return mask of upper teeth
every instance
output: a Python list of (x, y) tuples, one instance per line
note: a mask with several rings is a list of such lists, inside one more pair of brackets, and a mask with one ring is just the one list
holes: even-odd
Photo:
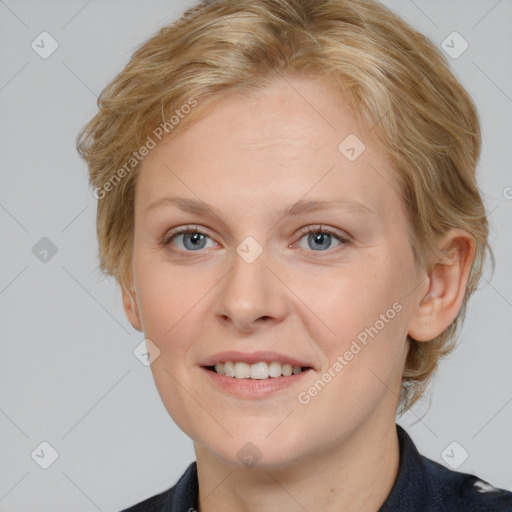
[(274, 361), (268, 363), (266, 362), (260, 362), (253, 364), (242, 362), (227, 361), (223, 363), (217, 363), (215, 366), (216, 373), (230, 377), (239, 378), (265, 379), (272, 377), (289, 376), (293, 374), (297, 374), (301, 372), (301, 367), (288, 364), (284, 364)]

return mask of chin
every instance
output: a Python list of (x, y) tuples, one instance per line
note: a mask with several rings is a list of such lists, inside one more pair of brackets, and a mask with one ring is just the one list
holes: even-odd
[(282, 470), (296, 463), (301, 457), (307, 455), (303, 451), (311, 437), (297, 431), (291, 432), (290, 426), (279, 433), (276, 428), (279, 422), (274, 421), (271, 428), (266, 427), (269, 422), (264, 421), (264, 427), (256, 428), (253, 421), (252, 428), (230, 431), (233, 437), (226, 435), (205, 439), (200, 434), (196, 438), (203, 447), (213, 455), (229, 466), (244, 467), (256, 470)]
[(260, 470), (273, 471), (283, 470), (297, 463), (300, 458), (296, 447), (279, 447), (272, 443), (268, 443), (264, 446), (258, 446), (250, 442), (248, 442), (240, 447), (238, 445), (219, 447), (219, 451), (215, 450), (213, 452), (218, 458), (228, 465), (240, 468), (247, 468), (256, 471)]

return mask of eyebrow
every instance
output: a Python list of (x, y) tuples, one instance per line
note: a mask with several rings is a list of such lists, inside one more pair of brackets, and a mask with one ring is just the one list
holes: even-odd
[[(330, 200), (308, 200), (300, 199), (292, 205), (278, 211), (279, 217), (295, 216), (310, 212), (338, 208), (349, 212), (369, 214), (375, 215), (375, 211), (360, 202), (342, 199)], [(183, 211), (200, 215), (203, 214), (217, 215), (214, 208), (210, 205), (200, 200), (173, 196), (167, 196), (159, 199), (150, 204), (145, 210), (145, 213), (162, 205), (175, 206)]]

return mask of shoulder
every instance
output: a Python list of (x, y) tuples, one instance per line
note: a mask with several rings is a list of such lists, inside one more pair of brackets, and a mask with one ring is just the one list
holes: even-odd
[(479, 512), (483, 511), (494, 512), (512, 512), (512, 492), (495, 487), (488, 482), (472, 474), (454, 471), (424, 456), (421, 456), (422, 462), (432, 486), (433, 492), (438, 493), (438, 502), (447, 510), (463, 510), (467, 512)]
[(177, 511), (182, 512), (186, 512), (197, 509), (198, 486), (197, 479), (197, 472), (196, 461), (190, 464), (185, 472), (175, 485), (160, 493), (121, 511), (122, 512), (172, 512)]
[(391, 491), (379, 512), (512, 512), (512, 492), (498, 488), (472, 474), (454, 471), (434, 461), (419, 453), (411, 437), (401, 426), (397, 424), (397, 431), (400, 448), (400, 458), (398, 474)]
[(164, 511), (167, 503), (172, 503), (174, 500), (175, 485), (165, 491), (157, 495), (151, 497), (128, 508), (121, 511), (122, 512), (159, 512)]

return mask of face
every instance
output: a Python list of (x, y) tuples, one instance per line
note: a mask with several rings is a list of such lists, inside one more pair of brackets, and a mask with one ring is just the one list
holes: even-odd
[[(407, 347), (407, 333), (422, 289), (408, 236), (408, 224), (391, 167), (339, 97), (327, 86), (303, 77), (276, 82), (251, 96), (234, 94), (216, 102), (200, 119), (155, 148), (143, 161), (136, 189), (133, 258), (133, 306), (125, 291), (125, 308), (130, 319), (161, 352), (150, 366), (162, 401), (179, 427), (202, 449), (228, 463), (242, 465), (245, 455), (260, 457), (259, 465), (276, 468), (338, 449), (357, 431), (379, 429), (385, 421), (393, 426)], [(262, 362), (282, 376), (267, 378)], [(223, 376), (210, 369), (217, 361), (238, 363), (216, 366)], [(290, 376), (287, 364), (304, 368)], [(343, 142), (352, 133), (366, 145), (363, 153), (354, 136)], [(211, 210), (196, 208), (208, 204)], [(252, 372), (253, 378), (239, 378)]]

